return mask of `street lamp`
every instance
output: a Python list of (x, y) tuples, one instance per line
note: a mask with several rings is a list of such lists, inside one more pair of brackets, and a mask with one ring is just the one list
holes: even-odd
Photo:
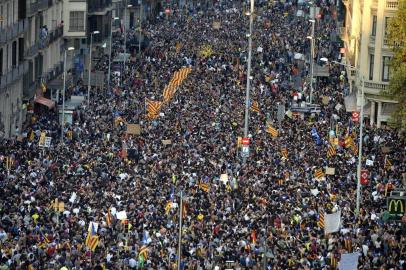
[(111, 90), (110, 89), (110, 85), (111, 67), (111, 63), (112, 45), (112, 35), (113, 21), (120, 19), (119, 18), (119, 17), (113, 17), (111, 21), (110, 33), (109, 48), (109, 59), (108, 74), (107, 87), (107, 91)]
[(139, 41), (138, 47), (138, 51), (140, 58), (140, 62), (141, 60), (141, 41), (142, 25), (142, 0), (140, 2), (139, 18), (140, 16), (139, 21), (139, 36), (138, 41)]
[(64, 50), (64, 63), (63, 80), (62, 99), (62, 111), (61, 130), (61, 141), (63, 144), (64, 140), (64, 134), (65, 116), (65, 97), (66, 79), (66, 69), (67, 55), (67, 51), (71, 51), (75, 49), (74, 47), (68, 47), (68, 48)]
[(316, 20), (312, 19), (308, 21), (312, 23), (312, 29), (311, 36), (306, 37), (309, 39), (310, 39), (311, 43), (310, 66), (311, 70), (309, 71), (311, 72), (310, 77), (310, 92), (309, 103), (312, 104), (313, 96), (313, 85), (314, 67), (314, 43), (315, 21)]
[[(248, 136), (249, 107), (250, 95), (250, 82), (252, 78), (251, 77), (251, 66), (252, 44), (252, 40), (253, 24), (254, 2), (254, 0), (250, 0), (250, 12), (245, 13), (250, 16), (249, 25), (248, 43), (248, 65), (247, 70), (246, 91), (245, 109), (244, 130), (244, 137), (247, 138)], [(244, 154), (243, 159), (244, 163), (246, 160), (246, 154)]]
[[(357, 175), (357, 181), (356, 202), (356, 209), (355, 213), (357, 217), (359, 214), (361, 195), (361, 170), (362, 160), (361, 162), (362, 156), (363, 137), (364, 107), (364, 91), (365, 81), (364, 76), (361, 76), (360, 79), (362, 81), (361, 94), (361, 98), (360, 119), (359, 144), (358, 158)], [(331, 63), (332, 63), (348, 67), (357, 71), (360, 76), (359, 70), (356, 68), (350, 65), (345, 64), (335, 61), (331, 61)], [(320, 60), (324, 62), (328, 62), (328, 58), (321, 58)]]
[(90, 52), (89, 56), (88, 73), (88, 82), (87, 97), (88, 101), (87, 99), (88, 106), (90, 106), (90, 91), (91, 85), (90, 87), (91, 71), (92, 53), (92, 47), (93, 39), (93, 35), (101, 33), (97, 30), (90, 33), (90, 49), (89, 47)]
[[(127, 36), (126, 32), (127, 14), (127, 8), (131, 8), (133, 6), (132, 4), (128, 4), (124, 11), (124, 51), (123, 68), (123, 73), (125, 73), (126, 57), (126, 46)], [(121, 74), (122, 79), (121, 82), (122, 84), (123, 82), (123, 74)]]

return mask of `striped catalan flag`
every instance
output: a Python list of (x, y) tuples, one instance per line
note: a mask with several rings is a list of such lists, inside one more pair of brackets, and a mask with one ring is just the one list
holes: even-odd
[(142, 246), (139, 251), (139, 256), (143, 256), (145, 260), (146, 259), (148, 258), (148, 253), (149, 251), (147, 247), (146, 246)]
[(327, 152), (327, 157), (330, 158), (336, 155), (336, 150), (334, 145), (333, 144), (329, 144)]
[(284, 181), (283, 179), (278, 179), (277, 181), (279, 185), (283, 185)]
[(392, 163), (387, 156), (388, 155), (385, 155), (384, 168), (387, 170), (391, 169), (392, 165)]
[(99, 243), (99, 236), (95, 235), (94, 236), (93, 235), (89, 241), (88, 246), (88, 248), (93, 252), (95, 250)]
[(12, 157), (8, 156), (5, 158), (5, 162), (6, 170), (9, 170), (13, 167), (14, 163), (14, 159)]
[(344, 246), (346, 250), (350, 253), (352, 252), (352, 243), (351, 239), (347, 238), (345, 239), (344, 240)]
[(251, 110), (259, 114), (261, 114), (261, 109), (260, 111), (259, 103), (257, 101), (253, 101), (251, 105)]
[(182, 205), (182, 218), (186, 218), (187, 214), (187, 204), (183, 202)]
[(286, 159), (288, 159), (288, 150), (286, 148), (282, 148), (281, 151), (282, 156)]
[(337, 259), (334, 253), (331, 253), (330, 256), (330, 263), (331, 269), (337, 269), (337, 263), (338, 265)]
[(355, 143), (352, 137), (348, 136), (345, 139), (345, 147), (347, 148), (351, 148), (356, 156), (358, 153), (358, 148)]
[(109, 228), (111, 225), (111, 219), (110, 208), (108, 208), (106, 216), (106, 223)]
[(210, 188), (209, 184), (207, 183), (199, 183), (199, 188), (205, 192), (209, 192)]
[(157, 118), (158, 116), (163, 103), (160, 101), (155, 101), (147, 99), (146, 102), (147, 104), (148, 118), (153, 119)]
[(270, 133), (273, 137), (278, 137), (278, 130), (277, 130), (273, 127), (271, 125), (267, 128), (266, 132)]
[(319, 213), (319, 219), (317, 223), (317, 224), (320, 228), (324, 228), (325, 227), (324, 214), (324, 210), (320, 210)]
[(319, 168), (320, 169), (316, 169), (314, 174), (315, 178), (319, 179), (325, 176), (324, 171), (323, 173), (323, 169)]

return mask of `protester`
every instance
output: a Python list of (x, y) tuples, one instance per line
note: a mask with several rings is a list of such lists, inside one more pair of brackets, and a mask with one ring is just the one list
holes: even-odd
[[(60, 143), (60, 127), (56, 116), (42, 116), (27, 130), (21, 140), (6, 140), (1, 143), (0, 269), (176, 269), (179, 243), (179, 216), (182, 211), (181, 269), (225, 269), (228, 261), (233, 261), (235, 269), (260, 269), (265, 265), (270, 269), (337, 269), (342, 254), (359, 252), (358, 269), (405, 269), (406, 251), (405, 224), (388, 220), (384, 211), (390, 190), (404, 187), (406, 144), (396, 131), (367, 126), (363, 138), (363, 166), (369, 170), (369, 183), (361, 188), (361, 210), (357, 218), (355, 212), (357, 179), (356, 175), (357, 155), (342, 142), (351, 135), (357, 145), (358, 124), (350, 122), (351, 114), (345, 111), (344, 98), (349, 84), (340, 78), (342, 68), (331, 66), (329, 78), (319, 78), (312, 103), (320, 105), (320, 112), (304, 114), (300, 117), (288, 113), (278, 125), (277, 104), (285, 105), (287, 112), (300, 100), (309, 100), (310, 89), (305, 82), (309, 69), (293, 56), (297, 53), (308, 55), (310, 49), (307, 37), (311, 26), (306, 18), (296, 16), (299, 9), (308, 14), (308, 7), (296, 5), (295, 1), (261, 3), (256, 8), (253, 41), (251, 103), (258, 102), (258, 112), (249, 111), (250, 154), (244, 163), (237, 142), (243, 134), (246, 84), (248, 18), (243, 11), (246, 7), (232, 1), (222, 1), (221, 5), (197, 10), (175, 9), (171, 15), (158, 17), (154, 23), (145, 25), (144, 34), (151, 42), (138, 60), (128, 62), (124, 70), (111, 78), (111, 89), (93, 90), (89, 107), (86, 101), (75, 111), (72, 124), (64, 129), (64, 143)], [(329, 38), (336, 33), (335, 4), (327, 1), (314, 1), (323, 16), (317, 23), (318, 57), (339, 58), (339, 48)], [(146, 100), (163, 101), (163, 91), (174, 73), (183, 67), (193, 68), (171, 99), (161, 107), (159, 118), (147, 118)], [(325, 235), (319, 218), (341, 210), (341, 229)], [(98, 244), (93, 252), (85, 244), (91, 222), (97, 223)], [(327, 158), (330, 129), (338, 140), (333, 157)], [(44, 149), (38, 146), (42, 131), (52, 138), (52, 146)], [(127, 125), (140, 123), (141, 135), (127, 135)], [(119, 55), (122, 36), (114, 43), (113, 56)], [(96, 66), (107, 71), (108, 59), (105, 55)], [(270, 125), (278, 129), (279, 135), (275, 137), (265, 131)], [(63, 209), (55, 210), (55, 199), (64, 203)], [(324, 177), (316, 178), (316, 169), (323, 169)], [(325, 167), (335, 168), (334, 174), (326, 174)], [(129, 37), (138, 35), (133, 29), (128, 31)], [(213, 28), (213, 22), (220, 22), (220, 29)], [(7, 160), (10, 156), (14, 163), (8, 168)], [(126, 221), (121, 221), (122, 210), (127, 215)]]

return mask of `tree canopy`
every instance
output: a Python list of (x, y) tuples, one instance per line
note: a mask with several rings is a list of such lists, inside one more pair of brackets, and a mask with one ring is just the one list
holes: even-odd
[(400, 102), (391, 118), (391, 124), (395, 127), (406, 129), (406, 0), (399, 0), (399, 6), (395, 17), (390, 20), (387, 36), (394, 52), (394, 56), (391, 62), (391, 71), (392, 75), (390, 81), (389, 86), (385, 92), (386, 95)]

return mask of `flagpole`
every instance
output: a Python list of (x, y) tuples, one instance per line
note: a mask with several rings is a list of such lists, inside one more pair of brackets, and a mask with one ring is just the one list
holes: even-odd
[(182, 229), (182, 217), (183, 199), (183, 194), (181, 189), (180, 194), (180, 200), (179, 217), (179, 231), (178, 248), (178, 258), (177, 269), (179, 270), (181, 269), (180, 264), (181, 266), (181, 249)]

